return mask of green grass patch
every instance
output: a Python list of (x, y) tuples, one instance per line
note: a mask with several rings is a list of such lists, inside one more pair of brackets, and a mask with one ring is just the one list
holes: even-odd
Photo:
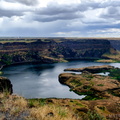
[(87, 96), (82, 99), (83, 100), (98, 100), (99, 98), (87, 95)]
[(70, 83), (76, 87), (79, 86), (83, 85), (82, 84), (80, 81), (76, 80), (71, 80)]
[(105, 85), (103, 84), (99, 84), (96, 86), (101, 86), (101, 87)]
[(85, 105), (77, 101), (73, 100), (69, 101), (76, 105), (82, 107), (87, 107)]
[(28, 99), (28, 105), (30, 108), (35, 107), (42, 106), (46, 105), (46, 99)]
[(91, 88), (91, 86), (87, 85), (86, 85), (82, 87), (85, 89), (88, 90), (92, 89)]
[(95, 111), (88, 111), (87, 113), (83, 118), (83, 120), (105, 120), (107, 119), (103, 116), (99, 114)]

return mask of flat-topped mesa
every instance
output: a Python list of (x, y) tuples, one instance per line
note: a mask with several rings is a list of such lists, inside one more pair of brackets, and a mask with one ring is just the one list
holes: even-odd
[(116, 69), (115, 68), (114, 66), (107, 65), (103, 65), (101, 66), (92, 66), (80, 68), (68, 68), (63, 70), (65, 71), (69, 71), (80, 72), (87, 71), (91, 73), (96, 73), (108, 71), (112, 69)]

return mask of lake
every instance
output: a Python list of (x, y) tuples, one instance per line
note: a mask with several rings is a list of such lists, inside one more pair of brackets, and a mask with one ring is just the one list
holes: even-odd
[(58, 80), (58, 77), (60, 73), (63, 73), (65, 68), (78, 68), (90, 66), (107, 65), (111, 65), (116, 67), (120, 67), (120, 63), (100, 63), (89, 61), (73, 61), (64, 63), (44, 64), (29, 64), (17, 65), (13, 65), (3, 68), (4, 75), (2, 76), (8, 77), (13, 85), (13, 93), (16, 94), (20, 95), (26, 98), (49, 98), (53, 97), (58, 98), (69, 98), (80, 99), (84, 97), (85, 96), (80, 96), (74, 93), (69, 91), (69, 87), (64, 85), (60, 84)]

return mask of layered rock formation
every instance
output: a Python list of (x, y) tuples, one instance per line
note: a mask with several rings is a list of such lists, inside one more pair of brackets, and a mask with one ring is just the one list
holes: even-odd
[(34, 42), (14, 42), (0, 43), (0, 65), (6, 65), (18, 63), (31, 62), (47, 63), (58, 62), (65, 60), (82, 59), (97, 59), (101, 58), (104, 53), (110, 53), (110, 50), (113, 49), (111, 46), (110, 42), (107, 40), (86, 39), (66, 39), (60, 38), (58, 39), (35, 39), (38, 41)]

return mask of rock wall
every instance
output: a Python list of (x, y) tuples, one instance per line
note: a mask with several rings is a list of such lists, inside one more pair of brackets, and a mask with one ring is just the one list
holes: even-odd
[(120, 51), (120, 40), (110, 40), (110, 42), (113, 48), (115, 48), (115, 49)]
[(110, 42), (107, 40), (102, 40), (104, 39), (99, 40), (95, 39), (68, 39), (60, 38), (58, 39), (44, 39), (46, 40), (40, 39), (36, 39), (36, 41), (34, 40), (36, 42), (28, 42), (30, 43), (24, 42), (14, 42), (0, 43), (0, 65), (7, 65), (11, 64), (29, 62), (37, 62), (44, 63), (44, 62), (48, 63), (55, 62), (59, 62), (63, 60), (82, 59), (97, 59), (101, 58), (102, 55), (107, 52), (110, 52), (111, 47), (112, 49)]

